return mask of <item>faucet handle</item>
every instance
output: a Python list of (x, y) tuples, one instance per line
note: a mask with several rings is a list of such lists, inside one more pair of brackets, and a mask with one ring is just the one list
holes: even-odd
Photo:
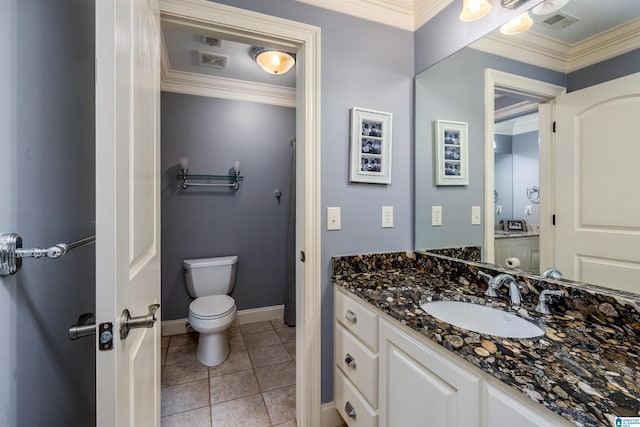
[(550, 296), (565, 296), (564, 292), (560, 290), (543, 290), (540, 294), (538, 303), (535, 309), (538, 312), (542, 314), (550, 314), (549, 310), (546, 303), (550, 300)]
[(478, 270), (477, 275), (482, 278), (488, 283), (493, 279), (493, 276), (490, 275), (484, 272)]
[(496, 292), (496, 287), (493, 282), (494, 277), (489, 274), (485, 273), (481, 271), (477, 271), (477, 275), (485, 280), (488, 285), (488, 287), (485, 293), (485, 296), (493, 297), (497, 297), (498, 296)]

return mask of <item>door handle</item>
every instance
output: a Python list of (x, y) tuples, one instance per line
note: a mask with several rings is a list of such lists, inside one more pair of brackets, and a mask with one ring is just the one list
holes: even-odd
[(84, 313), (78, 317), (77, 323), (71, 326), (68, 331), (69, 337), (72, 340), (76, 340), (83, 337), (92, 336), (96, 333), (95, 317), (95, 313)]
[(121, 340), (126, 339), (131, 329), (140, 328), (152, 328), (157, 320), (155, 315), (161, 304), (153, 304), (149, 306), (149, 312), (145, 315), (134, 317), (132, 317), (128, 309), (124, 309), (121, 315), (120, 322), (120, 336)]

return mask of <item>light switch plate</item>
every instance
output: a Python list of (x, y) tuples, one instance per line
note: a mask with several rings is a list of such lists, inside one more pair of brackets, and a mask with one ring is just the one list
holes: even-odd
[(441, 226), (442, 224), (442, 206), (432, 206), (432, 226)]
[(471, 224), (474, 225), (480, 225), (481, 223), (481, 207), (479, 206), (472, 206), (472, 211), (471, 216), (472, 216), (471, 220)]
[(382, 209), (382, 228), (391, 228), (394, 226), (393, 221), (393, 206), (383, 206)]
[(531, 215), (532, 213), (532, 209), (531, 205), (525, 205), (525, 215)]
[(327, 230), (341, 230), (341, 207), (327, 207)]

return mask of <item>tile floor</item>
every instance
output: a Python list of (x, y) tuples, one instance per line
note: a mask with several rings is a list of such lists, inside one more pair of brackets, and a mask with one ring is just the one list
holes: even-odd
[(162, 356), (161, 425), (165, 427), (183, 426), (192, 427), (239, 427), (243, 426), (260, 427), (295, 427), (295, 328), (290, 328), (281, 321), (260, 322), (231, 327), (228, 331), (231, 349), (229, 357), (222, 364), (210, 368), (199, 363), (196, 357), (197, 334), (193, 333), (162, 338)]

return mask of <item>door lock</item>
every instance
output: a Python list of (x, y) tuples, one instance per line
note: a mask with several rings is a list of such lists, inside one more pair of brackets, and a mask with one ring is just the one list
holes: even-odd
[(149, 312), (145, 315), (134, 317), (132, 317), (128, 309), (124, 309), (121, 315), (120, 322), (120, 336), (121, 340), (126, 339), (131, 329), (140, 328), (152, 328), (157, 320), (155, 315), (161, 304), (153, 304), (149, 306)]

